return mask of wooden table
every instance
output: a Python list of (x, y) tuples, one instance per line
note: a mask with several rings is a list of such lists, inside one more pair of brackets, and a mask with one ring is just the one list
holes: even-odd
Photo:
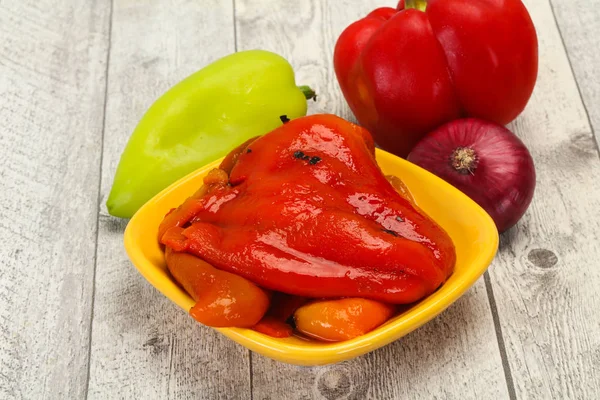
[(142, 114), (158, 96), (184, 77), (212, 61), (237, 50), (263, 48), (285, 55), (297, 72), (297, 82), (315, 87), (320, 95), (316, 107), (351, 119), (332, 70), (332, 54), (336, 37), (344, 27), (377, 6), (391, 5), (392, 1), (342, 0), (95, 0), (0, 0), (0, 276), (0, 399), (216, 399), (389, 399), (437, 398), (442, 399), (600, 399), (600, 162), (594, 130), (600, 131), (600, 1), (525, 0), (539, 35), (540, 65), (537, 87), (525, 112), (510, 126), (530, 148), (537, 165), (537, 192), (528, 213), (517, 226), (502, 236), (499, 253), (488, 271), (467, 294), (434, 321), (391, 345), (352, 361), (327, 367), (305, 368), (281, 364), (252, 353), (194, 321), (148, 284), (128, 261), (121, 239), (126, 222), (109, 216), (104, 205), (122, 149)]

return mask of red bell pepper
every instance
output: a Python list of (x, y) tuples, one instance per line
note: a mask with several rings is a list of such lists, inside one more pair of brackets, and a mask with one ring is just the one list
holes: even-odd
[(398, 193), (382, 173), (375, 160), (372, 138), (366, 130), (333, 115), (314, 115), (296, 119), (234, 151), (235, 156), (227, 157), (222, 166), (230, 172), (228, 179), (226, 170), (213, 171), (205, 181), (205, 186), (178, 208), (166, 216), (160, 228), (162, 244), (194, 255), (218, 269), (236, 274), (266, 289), (312, 298), (364, 297), (389, 303), (411, 303), (435, 291), (453, 271), (455, 260), (454, 246), (447, 233), (409, 200)]
[(334, 54), (334, 65), (338, 81), (345, 97), (360, 124), (367, 128), (381, 147), (404, 158), (420, 138), (441, 124), (462, 116), (477, 117), (506, 125), (520, 114), (530, 98), (537, 78), (538, 62), (537, 38), (534, 26), (526, 9), (520, 0), (406, 0), (407, 10), (402, 0), (397, 8), (380, 8), (346, 28), (337, 41)]

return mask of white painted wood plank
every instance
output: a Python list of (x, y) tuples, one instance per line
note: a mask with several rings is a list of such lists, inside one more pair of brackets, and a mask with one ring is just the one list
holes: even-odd
[(598, 143), (600, 136), (600, 74), (598, 66), (600, 65), (600, 0), (589, 0), (585, 2), (570, 2), (551, 0), (552, 5), (567, 52), (588, 114)]
[(89, 399), (135, 398), (140, 399), (215, 399), (250, 398), (250, 387), (248, 351), (213, 331), (198, 324), (145, 281), (129, 261), (123, 247), (123, 232), (126, 221), (107, 216), (104, 207), (121, 153), (130, 134), (143, 114), (155, 99), (180, 80), (216, 59), (234, 51), (233, 16), (233, 3), (219, 0), (204, 1), (114, 0), (108, 84), (108, 97), (101, 191), (103, 212), (100, 224), (94, 315), (92, 326), (92, 346)]
[[(362, 357), (338, 365), (313, 368), (301, 368), (278, 363), (253, 353), (253, 394), (255, 399), (270, 399), (289, 398), (297, 399), (314, 398), (382, 399), (387, 398), (432, 398), (457, 399), (508, 398), (508, 393), (488, 299), (484, 283), (482, 279), (453, 306), (434, 321), (406, 337), (384, 348)], [(332, 56), (336, 38), (347, 25), (378, 6), (387, 5), (382, 1), (285, 1), (275, 0), (256, 2), (248, 0), (236, 0), (238, 49), (259, 48), (271, 50), (283, 55), (292, 63), (297, 73), (297, 83), (312, 85), (318, 91), (318, 103), (311, 103), (312, 111), (318, 109), (353, 119), (336, 82), (332, 64)]]
[(2, 188), (0, 197), (0, 399), (84, 398), (88, 366), (88, 352), (97, 214), (102, 122), (105, 87), (105, 70), (109, 8), (106, 1), (75, 0), (67, 2), (43, 0), (0, 1), (0, 179)]
[[(600, 305), (600, 247), (597, 242), (600, 237), (600, 160), (587, 119), (548, 0), (525, 0), (537, 29), (540, 47), (540, 64), (539, 77), (533, 97), (525, 112), (512, 126), (532, 152), (537, 168), (537, 188), (533, 203), (523, 221), (502, 237), (501, 250), (491, 274), (498, 310), (515, 387), (518, 398), (547, 399), (591, 399), (600, 397), (600, 318), (598, 312)], [(599, 30), (595, 30), (589, 35), (597, 35)]]

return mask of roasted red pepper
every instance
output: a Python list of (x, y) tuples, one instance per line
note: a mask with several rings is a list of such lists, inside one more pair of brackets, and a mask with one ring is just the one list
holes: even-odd
[(387, 321), (394, 314), (395, 306), (363, 298), (343, 298), (345, 299), (315, 301), (299, 308), (294, 314), (295, 325), (299, 332), (309, 337), (323, 341), (338, 341), (349, 340), (367, 333)]
[[(219, 269), (237, 274), (266, 289), (312, 298), (363, 297), (390, 303), (411, 303), (433, 292), (448, 278), (454, 268), (455, 252), (451, 239), (439, 226), (412, 203), (395, 191), (376, 163), (372, 138), (365, 129), (332, 115), (314, 115), (293, 120), (235, 151), (236, 157), (229, 157), (223, 166), (231, 170), (227, 182), (214, 178), (210, 187), (202, 189), (166, 217), (160, 229), (163, 244), (194, 255)], [(174, 227), (184, 228), (181, 233), (187, 240), (167, 234)], [(226, 170), (211, 173), (212, 177), (226, 176)]]
[(270, 336), (278, 338), (283, 338), (288, 337), (292, 335), (293, 331), (292, 327), (288, 324), (274, 317), (269, 315), (265, 315), (257, 324), (252, 327), (252, 329), (258, 332), (263, 333)]
[(266, 314), (258, 324), (253, 327), (253, 329), (259, 332), (267, 334), (271, 336), (280, 338), (284, 337), (288, 337), (292, 335), (292, 327), (287, 322), (298, 308), (304, 305), (308, 300), (307, 298), (285, 294), (280, 292), (274, 292), (271, 300), (271, 304)]
[(337, 40), (334, 55), (334, 65), (339, 84), (350, 107), (360, 123), (372, 133), (380, 146), (404, 158), (420, 138), (439, 125), (461, 116), (473, 116), (503, 124), (510, 122), (524, 109), (532, 93), (537, 76), (538, 64), (537, 38), (534, 26), (526, 9), (520, 0), (407, 0), (406, 5), (418, 8), (404, 9), (404, 0), (396, 8), (379, 8), (347, 28)]
[[(173, 276), (184, 288), (197, 303), (191, 308), (190, 313), (196, 320), (206, 325), (216, 327), (252, 327), (260, 321), (269, 306), (269, 294), (251, 282), (235, 274), (219, 270), (202, 260), (190, 254), (177, 252), (169, 247), (166, 251), (166, 260), (169, 270)], [(175, 235), (171, 233), (166, 241), (170, 242)], [(170, 232), (179, 228), (173, 228)]]

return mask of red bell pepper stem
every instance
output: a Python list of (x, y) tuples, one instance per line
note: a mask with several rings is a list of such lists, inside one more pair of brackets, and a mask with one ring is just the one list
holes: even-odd
[(405, 3), (405, 9), (416, 9), (424, 12), (427, 6), (427, 0), (406, 0)]

